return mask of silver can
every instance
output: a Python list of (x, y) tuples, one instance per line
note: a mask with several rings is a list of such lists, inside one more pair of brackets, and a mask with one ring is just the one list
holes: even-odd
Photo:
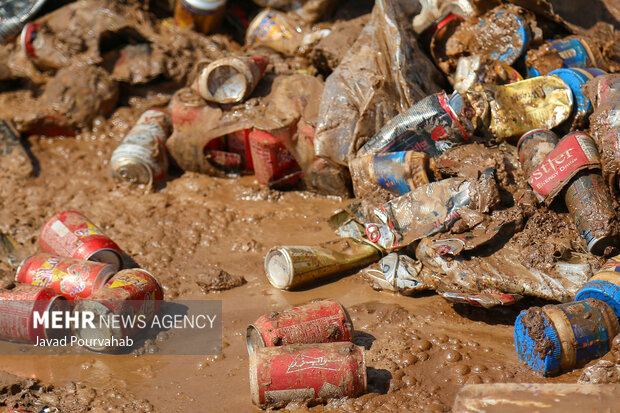
[(162, 180), (166, 175), (169, 163), (165, 143), (170, 134), (171, 125), (166, 114), (163, 110), (151, 109), (143, 113), (136, 124), (130, 131), (119, 146), (115, 150), (112, 155), (111, 162), (112, 175), (117, 179), (134, 183), (150, 185)]
[(45, 4), (46, 0), (13, 0), (9, 1), (2, 1), (0, 8), (0, 45), (7, 42), (18, 35), (25, 23), (31, 19), (41, 8)]

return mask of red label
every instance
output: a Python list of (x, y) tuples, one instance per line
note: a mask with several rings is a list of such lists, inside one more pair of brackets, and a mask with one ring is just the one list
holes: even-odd
[(568, 135), (559, 142), (557, 146), (532, 173), (529, 179), (530, 184), (539, 201), (545, 201), (546, 204), (550, 204), (555, 197), (578, 171), (589, 168), (600, 168), (600, 160), (597, 148), (594, 142), (590, 136), (582, 132), (576, 132)]

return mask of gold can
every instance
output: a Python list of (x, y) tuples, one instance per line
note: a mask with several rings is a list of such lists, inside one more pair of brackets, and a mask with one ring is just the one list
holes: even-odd
[(226, 0), (177, 0), (174, 16), (175, 24), (181, 27), (188, 27), (205, 34), (211, 33), (219, 29), (220, 25), (225, 13)]
[(379, 260), (382, 256), (382, 249), (369, 241), (350, 238), (343, 238), (338, 240), (326, 242), (313, 246), (289, 246), (275, 247), (268, 252), (265, 258), (265, 271), (268, 279), (273, 286), (280, 289), (290, 289), (322, 279), (360, 269)]

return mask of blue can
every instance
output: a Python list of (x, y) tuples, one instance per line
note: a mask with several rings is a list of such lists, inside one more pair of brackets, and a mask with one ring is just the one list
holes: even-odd
[(583, 91), (584, 86), (591, 78), (587, 74), (577, 70), (568, 68), (557, 69), (549, 73), (549, 75), (554, 75), (560, 77), (570, 88), (573, 94), (574, 101), (573, 108), (573, 113), (585, 114), (589, 113), (592, 108), (590, 100), (588, 99)]
[[(499, 9), (489, 18), (484, 18), (479, 22), (478, 27), (479, 31), (483, 32), (487, 30), (498, 21), (502, 21), (504, 25), (507, 23), (509, 27), (516, 27), (516, 30), (505, 33), (505, 36), (510, 36), (512, 39), (508, 42), (511, 46), (505, 49), (492, 51), (488, 56), (492, 59), (511, 65), (523, 54), (530, 40), (530, 31), (529, 27), (523, 18), (517, 14), (503, 9)], [(473, 53), (481, 52), (474, 50)]]
[(583, 68), (595, 66), (595, 62), (591, 51), (586, 41), (578, 37), (569, 37), (571, 38), (562, 39), (551, 42), (550, 48), (556, 51), (562, 59), (565, 68)]
[(520, 313), (515, 322), (514, 331), (515, 346), (519, 360), (544, 376), (549, 376), (570, 370), (602, 356), (608, 352), (611, 347), (611, 343), (620, 330), (618, 319), (609, 305), (602, 301), (594, 299), (540, 307), (533, 307)]
[(620, 318), (620, 254), (605, 263), (601, 268), (576, 295), (576, 300), (583, 300), (589, 298), (594, 298), (606, 302), (613, 310), (616, 316)]

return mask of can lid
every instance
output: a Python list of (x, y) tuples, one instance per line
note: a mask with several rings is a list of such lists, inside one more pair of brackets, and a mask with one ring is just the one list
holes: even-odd
[(288, 289), (293, 281), (294, 271), (291, 259), (287, 251), (283, 248), (275, 248), (268, 252), (265, 258), (265, 272), (270, 283), (275, 287), (281, 289)]
[[(598, 299), (608, 304), (613, 310), (617, 317), (620, 317), (620, 286), (614, 284), (608, 281), (602, 280), (590, 280), (582, 289), (578, 291), (575, 297), (575, 301), (584, 300), (588, 298)], [(620, 280), (620, 274), (618, 276)]]
[(79, 301), (73, 312), (79, 312), (84, 311), (91, 312), (94, 316), (93, 324), (96, 328), (91, 328), (88, 323), (84, 323), (77, 328), (73, 330), (76, 336), (81, 339), (85, 340), (85, 347), (97, 352), (114, 353), (118, 351), (118, 348), (105, 345), (115, 341), (111, 340), (114, 338), (119, 340), (125, 337), (119, 323), (107, 322), (100, 322), (100, 319), (109, 317), (113, 315), (112, 311), (101, 302), (90, 300)]
[(153, 182), (153, 176), (151, 168), (146, 164), (135, 158), (121, 157), (118, 159), (112, 159), (112, 168), (113, 176), (119, 179), (133, 183), (151, 185)]
[(532, 310), (528, 310), (520, 313), (515, 322), (514, 329), (514, 334), (515, 346), (519, 360), (527, 365), (531, 368), (546, 376), (556, 373), (560, 369), (561, 351), (560, 341), (551, 321), (545, 314), (541, 312), (539, 323), (530, 330), (524, 323), (524, 317), (526, 318)]
[(248, 354), (252, 354), (255, 349), (265, 347), (265, 343), (263, 338), (258, 328), (254, 325), (250, 325), (246, 331), (246, 343)]

